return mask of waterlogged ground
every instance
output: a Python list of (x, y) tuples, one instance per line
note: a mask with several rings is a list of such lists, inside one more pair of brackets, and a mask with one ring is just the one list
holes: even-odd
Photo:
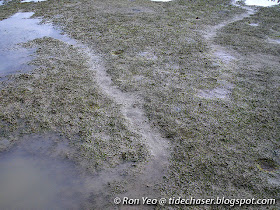
[(245, 4), (247, 5), (262, 6), (264, 7), (271, 6), (279, 4), (279, 1), (277, 0), (245, 0)]
[[(10, 151), (2, 153), (0, 157), (0, 198), (1, 209), (71, 209), (73, 208), (78, 209), (83, 197), (86, 188), (85, 187), (82, 178), (78, 176), (74, 164), (70, 162), (57, 157), (62, 150), (65, 150), (61, 136), (58, 142), (52, 142), (53, 136), (49, 136), (49, 138), (45, 138), (41, 136), (28, 136), (17, 146)], [(55, 147), (56, 153), (56, 157), (51, 157), (47, 154), (51, 147)]]
[(37, 25), (42, 21), (38, 19), (33, 19), (29, 18), (35, 13), (31, 12), (20, 12), (15, 14), (9, 18), (4, 20), (0, 22), (0, 48), (1, 46), (0, 55), (0, 60), (1, 64), (0, 71), (0, 77), (3, 77), (9, 74), (14, 73), (18, 71), (27, 71), (32, 69), (28, 64), (32, 59), (32, 55), (34, 54), (35, 50), (31, 48), (28, 49), (21, 46), (18, 44), (33, 40), (37, 38), (42, 38), (46, 36), (61, 40), (67, 43), (74, 43), (74, 41), (67, 37), (62, 35), (49, 24)]
[[(73, 0), (36, 2), (22, 3), (12, 0), (0, 7), (2, 42), (5, 47), (1, 54), (4, 72), (0, 95), (0, 163), (1, 183), (6, 183), (0, 192), (5, 201), (0, 202), (0, 207), (17, 207), (21, 201), (19, 192), (26, 191), (24, 207), (52, 208), (56, 202), (58, 208), (89, 209), (209, 209), (213, 208), (224, 209), (228, 206), (162, 206), (158, 204), (140, 206), (114, 205), (114, 197), (140, 198), (145, 195), (151, 198), (169, 197), (198, 198), (274, 198), (278, 204), (270, 206), (246, 206), (253, 209), (279, 209), (280, 194), (279, 100), (280, 6), (262, 7), (250, 6), (249, 0), (242, 3), (221, 0), (203, 1), (176, 0), (167, 2), (110, 0), (106, 1)], [(39, 188), (46, 188), (41, 201), (36, 196)], [(5, 35), (14, 37), (10, 45)], [(39, 25), (40, 20), (48, 24)]]
[[(37, 2), (46, 1), (44, 0), (20, 0), (21, 3), (30, 2)], [(12, 0), (1, 0), (0, 3), (0, 5), (3, 5), (9, 3), (7, 2), (12, 2)]]

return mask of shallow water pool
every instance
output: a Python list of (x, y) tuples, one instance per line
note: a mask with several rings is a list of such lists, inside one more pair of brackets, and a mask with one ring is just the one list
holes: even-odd
[(22, 3), (27, 2), (36, 2), (47, 1), (45, 0), (23, 0), (21, 1)]
[(28, 62), (32, 60), (32, 54), (34, 53), (34, 49), (27, 49), (22, 47), (18, 44), (26, 42), (33, 40), (37, 38), (42, 38), (46, 36), (61, 40), (70, 44), (74, 44), (76, 42), (64, 35), (61, 35), (59, 30), (54, 29), (54, 27), (50, 24), (40, 24), (41, 20), (37, 18), (33, 19), (31, 17), (34, 13), (30, 12), (20, 13), (15, 14), (9, 18), (1, 21), (0, 22), (0, 77), (3, 77), (9, 74), (14, 73), (18, 71), (23, 71), (32, 70), (31, 66), (27, 65)]
[(260, 6), (267, 7), (276, 5), (280, 4), (280, 2), (277, 0), (245, 0), (245, 4), (247, 5), (254, 6)]
[[(47, 1), (45, 0), (22, 0), (21, 3), (30, 2), (36, 2)], [(7, 1), (1, 0), (0, 1), (0, 6), (3, 5), (8, 2), (12, 0), (5, 0)]]
[(81, 205), (83, 198), (84, 183), (78, 174), (75, 166), (72, 162), (62, 159), (55, 155), (51, 156), (47, 154), (54, 149), (57, 150), (61, 150), (61, 147), (56, 146), (56, 144), (48, 138), (41, 136), (34, 136), (7, 152), (0, 153), (0, 208), (3, 209), (79, 209)]
[(152, 0), (150, 1), (159, 2), (169, 2), (173, 0)]

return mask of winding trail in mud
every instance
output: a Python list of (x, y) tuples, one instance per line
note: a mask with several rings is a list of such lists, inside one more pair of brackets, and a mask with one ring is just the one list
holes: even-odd
[[(125, 196), (132, 196), (137, 197), (150, 195), (154, 197), (159, 195), (155, 186), (160, 183), (167, 168), (169, 155), (168, 148), (168, 140), (162, 137), (160, 133), (155, 129), (151, 127), (145, 114), (141, 107), (142, 105), (140, 97), (135, 94), (122, 92), (118, 87), (114, 86), (110, 76), (107, 73), (102, 62), (102, 58), (87, 46), (74, 39), (67, 39), (51, 28), (49, 27), (45, 36), (54, 38), (74, 46), (85, 55), (89, 62), (89, 69), (93, 71), (96, 77), (96, 81), (103, 94), (108, 96), (121, 107), (122, 114), (126, 120), (128, 129), (140, 135), (143, 143), (145, 144), (149, 150), (150, 155), (146, 163), (139, 163), (139, 168), (134, 167), (132, 162), (128, 163), (122, 163), (114, 168), (107, 168), (99, 172), (93, 176), (87, 176), (83, 178), (86, 183), (86, 193), (91, 194), (94, 198), (94, 205), (102, 207), (104, 203), (108, 203), (107, 199), (111, 196), (107, 189), (108, 183), (121, 182), (130, 182), (125, 187)], [(19, 19), (29, 23), (29, 27), (32, 22), (35, 29), (39, 21), (38, 19), (29, 19), (33, 13), (19, 13), (15, 15)], [(38, 37), (41, 38), (41, 34), (39, 33)], [(44, 25), (42, 26), (46, 28), (48, 26)], [(37, 37), (35, 32), (35, 39)]]
[[(103, 66), (101, 61), (99, 57), (95, 56), (93, 52), (88, 49), (87, 54), (91, 57), (90, 61), (92, 69), (96, 72), (97, 83), (102, 90), (118, 104), (121, 105), (122, 113), (129, 123), (128, 125), (132, 131), (136, 132), (142, 136), (144, 141), (147, 145), (150, 150), (153, 161), (160, 159), (161, 161), (166, 163), (169, 155), (168, 150), (168, 140), (162, 137), (160, 133), (149, 125), (148, 120), (144, 113), (144, 111), (140, 108), (141, 104), (141, 98), (135, 94), (126, 92), (123, 92), (114, 85), (111, 78), (107, 73), (105, 68)], [(159, 161), (158, 164), (162, 164)]]
[(96, 72), (97, 83), (102, 90), (118, 104), (121, 105), (122, 113), (129, 123), (128, 127), (129, 126), (131, 130), (141, 135), (145, 141), (144, 141), (150, 149), (151, 154), (154, 158), (159, 157), (163, 158), (164, 156), (168, 156), (167, 148), (168, 146), (168, 141), (162, 137), (160, 133), (154, 129), (149, 125), (148, 120), (144, 113), (144, 111), (140, 108), (141, 104), (141, 98), (135, 94), (126, 92), (123, 92), (114, 85), (110, 77), (107, 73), (101, 62), (100, 58), (94, 55), (93, 51), (87, 50), (87, 53), (91, 59), (90, 60), (91, 65), (92, 69)]
[(241, 14), (239, 14), (230, 19), (223, 22), (215, 26), (210, 28), (204, 36), (209, 42), (213, 42), (213, 40), (215, 37), (218, 31), (229, 24), (242, 20), (247, 17), (251, 16), (251, 15), (255, 14), (256, 11), (252, 8), (251, 7), (238, 5), (236, 2), (236, 0), (233, 0), (232, 3), (232, 5), (239, 7), (246, 10), (246, 12)]
[[(223, 28), (232, 23), (243, 20), (243, 19), (255, 14), (256, 10), (248, 6), (243, 6), (236, 4), (236, 0), (232, 0), (232, 5), (239, 7), (246, 10), (246, 12), (237, 15), (232, 18), (222, 22), (215, 26), (208, 29), (203, 35), (206, 40), (210, 46), (211, 50), (210, 51), (210, 56), (215, 60), (219, 61), (220, 66), (219, 71), (220, 71), (220, 75), (217, 81), (219, 86), (211, 90), (203, 90), (199, 91), (198, 96), (209, 99), (214, 98), (218, 98), (224, 100), (229, 100), (231, 92), (234, 87), (234, 85), (229, 82), (232, 76), (232, 72), (236, 67), (235, 62), (236, 58), (240, 60), (238, 53), (231, 49), (215, 44), (214, 40), (219, 30)], [(230, 71), (226, 72), (222, 69), (225, 67)]]
[[(101, 57), (88, 47), (82, 44), (75, 44), (89, 59), (89, 68), (95, 72), (96, 81), (102, 92), (115, 101), (120, 107), (122, 114), (126, 120), (129, 130), (138, 134), (142, 137), (142, 141), (147, 147), (149, 149), (150, 155), (145, 163), (140, 165), (139, 169), (134, 174), (130, 172), (130, 176), (123, 176), (123, 174), (132, 169), (131, 163), (123, 163), (114, 168), (104, 169), (91, 179), (88, 180), (89, 185), (92, 185), (91, 190), (93, 189), (95, 195), (99, 195), (102, 190), (106, 195), (106, 191), (104, 188), (107, 183), (114, 181), (120, 182), (124, 181), (128, 183), (125, 187), (125, 193), (118, 196), (131, 196), (137, 198), (143, 196), (151, 196), (156, 197), (160, 195), (156, 186), (161, 182), (169, 164), (169, 144), (168, 140), (162, 137), (159, 131), (151, 127), (145, 114), (141, 107), (142, 106), (141, 97), (133, 93), (124, 92), (114, 85), (111, 78), (107, 73), (102, 61)], [(127, 207), (123, 206), (120, 208), (124, 209)], [(102, 206), (101, 202), (105, 202), (101, 200), (100, 205)]]
[[(148, 194), (147, 186), (154, 186), (155, 184), (160, 182), (164, 172), (168, 165), (168, 159), (169, 155), (168, 148), (168, 140), (162, 137), (159, 131), (151, 127), (145, 114), (141, 107), (141, 97), (133, 93), (126, 92), (122, 92), (118, 87), (114, 85), (111, 78), (107, 73), (100, 56), (96, 55), (94, 51), (87, 47), (82, 47), (81, 50), (86, 53), (90, 59), (89, 61), (90, 67), (96, 74), (96, 81), (101, 90), (118, 104), (121, 105), (121, 110), (123, 115), (127, 120), (129, 129), (141, 135), (145, 144), (147, 145), (150, 150), (151, 154), (150, 160), (144, 165), (141, 172), (136, 176), (137, 181), (129, 186), (128, 187), (124, 195), (129, 196), (134, 196), (139, 197), (141, 193), (143, 195)], [(243, 7), (247, 11), (240, 15), (240, 14), (213, 27), (209, 30), (207, 32), (204, 36), (211, 46), (213, 54), (216, 60), (222, 58), (216, 54), (222, 53), (226, 54), (223, 61), (225, 65), (230, 65), (231, 59), (230, 52), (219, 45), (214, 44), (214, 39), (218, 31), (229, 24), (243, 19), (251, 15), (255, 12), (251, 7)], [(95, 183), (99, 183), (100, 189), (108, 180), (103, 177), (107, 177), (110, 180), (121, 179), (121, 173), (126, 170), (129, 170), (129, 164), (124, 164), (112, 169), (106, 169), (100, 172), (96, 178)], [(233, 2), (236, 7), (241, 5), (237, 5)]]

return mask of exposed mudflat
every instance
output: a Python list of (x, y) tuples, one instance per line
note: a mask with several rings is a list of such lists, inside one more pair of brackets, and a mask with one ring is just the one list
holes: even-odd
[[(0, 208), (49, 209), (196, 209), (226, 208), (230, 205), (164, 205), (126, 205), (122, 202), (125, 197), (133, 199), (152, 198), (208, 198), (225, 197), (230, 199), (245, 198), (265, 198), (280, 199), (279, 108), (280, 9), (276, 1), (263, 1), (272, 5), (261, 5), (247, 1), (214, 0), (210, 1), (149, 1), (137, 0), (133, 1), (113, 0), (103, 1), (77, 0), (49, 1), (0, 1), (0, 77)], [(278, 201), (275, 205), (265, 205), (260, 208), (276, 209), (280, 206)], [(121, 199), (120, 205), (114, 203), (116, 197)], [(251, 205), (247, 208), (259, 209), (260, 206)]]

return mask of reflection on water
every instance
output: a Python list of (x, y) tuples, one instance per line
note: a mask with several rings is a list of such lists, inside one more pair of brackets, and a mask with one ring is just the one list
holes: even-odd
[(245, 0), (245, 4), (248, 5), (262, 6), (266, 7), (275, 5), (280, 4), (280, 1), (278, 0)]
[[(248, 5), (265, 6), (271, 6), (276, 5), (280, 3), (280, 0), (242, 0), (246, 2), (244, 3)], [(150, 1), (159, 2), (169, 2), (173, 0), (152, 0)]]
[(43, 24), (39, 25), (41, 19), (29, 19), (35, 13), (29, 12), (24, 13), (17, 13), (7, 19), (0, 21), (0, 64), (1, 62), (0, 71), (0, 78), (8, 74), (14, 73), (19, 70), (27, 70), (31, 68), (27, 64), (28, 61), (31, 61), (32, 57), (31, 56), (35, 49), (26, 49), (21, 47), (17, 44), (25, 42), (30, 41), (37, 38), (42, 38), (46, 36), (61, 40), (65, 42), (74, 44), (74, 41), (67, 37), (68, 36), (61, 35), (59, 31), (54, 29), (51, 24)]
[[(23, 0), (21, 1), (22, 3), (29, 2), (36, 2), (47, 1), (45, 0)], [(8, 1), (13, 1), (11, 0), (0, 0), (0, 6), (5, 4), (6, 3), (10, 2)]]
[(20, 2), (24, 2), (22, 3), (27, 2), (36, 2), (47, 1), (45, 0), (23, 0)]
[(78, 177), (74, 164), (57, 157), (50, 158), (50, 157), (44, 154), (54, 146), (52, 142), (48, 141), (47, 138), (41, 138), (38, 136), (31, 141), (18, 146), (11, 151), (0, 154), (0, 209), (79, 209), (82, 201), (83, 182)]
[[(109, 186), (116, 181), (124, 181), (127, 177), (127, 168), (132, 167), (130, 163), (124, 163), (115, 168), (108, 168), (94, 175), (86, 174), (84, 169), (70, 161), (71, 157), (76, 157), (80, 154), (71, 144), (68, 139), (58, 134), (48, 133), (43, 134), (32, 134), (21, 137), (20, 142), (10, 150), (5, 152), (0, 153), (0, 209), (36, 209), (43, 210), (51, 209), (69, 209), (73, 210), (86, 209), (113, 209), (111, 205), (113, 199), (110, 194)], [(10, 144), (9, 139), (0, 139), (0, 148), (8, 148)]]
[(159, 2), (169, 2), (173, 0), (152, 0), (150, 1)]

